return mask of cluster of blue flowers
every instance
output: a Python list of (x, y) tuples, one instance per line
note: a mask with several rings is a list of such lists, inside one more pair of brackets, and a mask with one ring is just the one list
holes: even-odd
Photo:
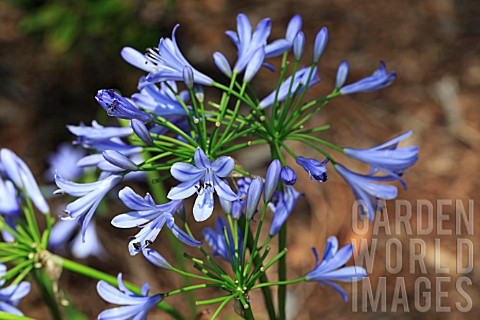
[[(105, 301), (123, 306), (100, 312), (99, 319), (145, 319), (150, 309), (172, 295), (209, 286), (216, 286), (228, 292), (225, 299), (214, 299), (209, 303), (222, 302), (213, 319), (231, 298), (241, 301), (242, 315), (251, 320), (248, 292), (261, 287), (267, 300), (269, 285), (279, 285), (279, 318), (284, 317), (284, 285), (304, 281), (314, 281), (332, 286), (347, 301), (345, 290), (332, 281), (349, 282), (361, 280), (368, 275), (362, 267), (346, 266), (353, 254), (353, 246), (349, 244), (340, 249), (337, 237), (328, 237), (322, 260), (314, 249), (316, 260), (314, 269), (303, 277), (295, 280), (286, 280), (284, 265), (279, 268), (279, 282), (269, 283), (264, 272), (274, 263), (285, 264), (285, 224), (303, 194), (295, 189), (299, 169), (303, 169), (311, 180), (327, 183), (327, 166), (332, 165), (351, 187), (362, 215), (373, 221), (379, 200), (395, 199), (398, 187), (384, 182), (398, 181), (406, 188), (402, 175), (418, 160), (418, 147), (397, 147), (412, 134), (408, 132), (378, 146), (368, 149), (341, 148), (316, 136), (330, 126), (305, 129), (306, 122), (325, 107), (330, 100), (343, 95), (380, 90), (392, 83), (396, 76), (394, 72), (388, 72), (383, 61), (373, 75), (346, 85), (349, 67), (346, 61), (340, 63), (335, 84), (330, 95), (304, 103), (305, 92), (320, 82), (317, 65), (327, 45), (329, 31), (323, 27), (315, 36), (312, 55), (306, 67), (300, 64), (305, 55), (306, 36), (302, 31), (302, 19), (298, 14), (289, 21), (284, 38), (269, 41), (271, 30), (270, 18), (261, 20), (254, 30), (246, 14), (238, 14), (237, 30), (225, 32), (237, 49), (237, 58), (233, 64), (220, 51), (213, 54), (214, 65), (228, 78), (225, 85), (194, 68), (182, 54), (175, 37), (179, 26), (175, 26), (171, 38), (161, 38), (158, 47), (148, 49), (145, 54), (129, 47), (123, 49), (121, 55), (128, 63), (148, 73), (139, 79), (137, 92), (127, 97), (112, 89), (99, 90), (95, 98), (109, 116), (122, 120), (118, 126), (103, 126), (94, 121), (89, 125), (69, 125), (68, 130), (77, 137), (75, 142), (81, 149), (64, 146), (51, 159), (50, 178), (53, 173), (58, 193), (76, 198), (63, 208), (59, 219), (46, 236), (50, 250), (70, 249), (75, 256), (82, 258), (93, 255), (100, 257), (106, 255), (95, 232), (94, 215), (103, 199), (113, 190), (129, 210), (111, 219), (112, 225), (118, 228), (138, 228), (138, 232), (130, 238), (127, 245), (130, 255), (142, 253), (147, 260), (158, 267), (212, 283), (208, 285), (191, 286), (164, 294), (149, 295), (148, 283), (135, 292), (127, 288), (119, 273), (116, 287), (104, 281), (98, 282), (97, 291)], [(28, 167), (10, 150), (2, 149), (0, 153), (0, 215), (4, 240), (16, 239), (10, 232), (16, 228), (16, 220), (21, 216), (20, 193), (26, 194), (41, 212), (48, 213), (49, 209)], [(164, 227), (183, 244), (200, 249), (206, 260), (186, 256), (203, 275), (195, 275), (177, 269), (151, 247)], [(264, 143), (270, 147), (272, 158), (264, 178), (248, 173), (248, 166), (236, 162), (231, 153)], [(268, 58), (281, 57), (280, 80), (272, 92), (262, 99), (256, 97), (250, 84), (263, 67), (276, 70)], [(189, 221), (203, 222), (213, 215), (216, 196), (225, 215), (216, 217), (215, 229), (207, 226), (203, 231), (203, 239), (212, 249), (212, 256), (217, 256), (231, 264), (233, 277), (213, 260), (190, 230)], [(165, 195), (167, 199), (158, 205), (150, 193), (141, 196), (129, 186), (121, 186), (135, 178), (153, 185), (171, 177), (178, 181)], [(0, 290), (12, 292), (18, 289), (19, 294), (0, 295), (0, 310), (11, 309), (28, 290), (21, 284)], [(359, 173), (338, 162), (326, 147), (372, 167), (368, 173)], [(300, 141), (320, 153), (319, 159), (303, 157), (290, 149), (285, 141)], [(221, 101), (205, 103), (205, 87), (221, 90)], [(270, 241), (279, 235), (279, 253), (267, 263)], [(267, 211), (273, 212), (267, 237), (261, 244), (262, 228)], [(292, 157), (298, 168), (287, 166), (286, 157)], [(293, 71), (287, 61), (289, 53), (293, 53)], [(195, 200), (192, 209), (185, 200), (193, 196)], [(268, 309), (270, 318), (276, 318), (272, 304)], [(81, 232), (74, 236), (79, 225)]]

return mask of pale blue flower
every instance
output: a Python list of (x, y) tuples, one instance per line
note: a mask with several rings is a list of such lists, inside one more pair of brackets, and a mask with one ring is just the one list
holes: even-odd
[(102, 280), (97, 283), (97, 293), (106, 301), (112, 304), (118, 304), (122, 306), (109, 309), (102, 311), (98, 316), (98, 320), (125, 320), (129, 319), (138, 320), (146, 320), (148, 312), (164, 298), (159, 294), (149, 296), (150, 287), (147, 283), (142, 286), (140, 295), (135, 294), (127, 288), (123, 282), (121, 273), (117, 275), (118, 289), (115, 287)]
[(114, 174), (95, 182), (82, 184), (69, 181), (64, 179), (58, 175), (55, 176), (55, 181), (59, 189), (54, 193), (58, 194), (62, 194), (66, 193), (72, 196), (79, 198), (66, 206), (60, 218), (67, 220), (74, 219), (79, 219), (82, 225), (82, 229), (81, 230), (83, 239), (84, 241), (87, 228), (89, 223), (92, 218), (94, 213), (101, 201), (109, 191), (122, 181), (122, 176)]
[(348, 296), (342, 287), (330, 281), (353, 282), (361, 280), (367, 276), (366, 270), (362, 267), (352, 266), (345, 267), (345, 265), (351, 258), (353, 254), (353, 247), (351, 243), (338, 250), (338, 242), (337, 238), (332, 236), (328, 238), (322, 259), (319, 262), (319, 257), (315, 248), (312, 248), (316, 260), (314, 269), (306, 275), (307, 281), (314, 281), (331, 286), (340, 293), (345, 302), (348, 300)]
[(344, 86), (340, 89), (340, 93), (343, 95), (351, 94), (361, 92), (365, 92), (376, 91), (382, 89), (391, 84), (396, 77), (396, 72), (387, 72), (385, 63), (382, 60), (380, 63), (380, 68), (374, 72), (371, 76), (364, 78), (354, 83)]
[(299, 199), (303, 197), (303, 193), (298, 192), (291, 186), (287, 184), (283, 192), (277, 191), (275, 193), (272, 202), (269, 203), (269, 207), (273, 210), (273, 217), (269, 233), (270, 236), (274, 236), (277, 235), (283, 225), (286, 221), (289, 216), (292, 212), (296, 203)]
[[(215, 230), (209, 227), (204, 228), (203, 233), (206, 242), (213, 250), (213, 256), (219, 256), (226, 261), (230, 263), (230, 254), (233, 254), (232, 259), (235, 263), (236, 259), (234, 254), (235, 250), (235, 245), (233, 237), (232, 232), (229, 225), (223, 217), (217, 217), (215, 225)], [(238, 241), (239, 256), (243, 255), (242, 254), (242, 250), (243, 238), (240, 228), (237, 233), (239, 238), (235, 240)], [(226, 232), (228, 236), (228, 240), (230, 245), (230, 249), (227, 245), (227, 242), (225, 237), (224, 228), (226, 228)]]
[(226, 178), (234, 169), (234, 160), (226, 156), (221, 157), (212, 162), (208, 158), (202, 149), (197, 148), (194, 155), (194, 165), (186, 163), (180, 162), (175, 163), (171, 168), (171, 173), (173, 177), (181, 182), (181, 183), (170, 190), (167, 197), (172, 200), (182, 200), (188, 198), (196, 192), (198, 196), (195, 202), (193, 210), (193, 214), (196, 221), (204, 221), (212, 214), (214, 202), (213, 194), (215, 190), (219, 197), (229, 201), (233, 201), (237, 200), (237, 196), (226, 182), (220, 178)]
[(81, 158), (85, 156), (85, 150), (74, 146), (70, 143), (61, 143), (55, 153), (51, 154), (48, 158), (48, 162), (50, 166), (47, 172), (46, 177), (49, 181), (53, 181), (55, 173), (59, 174), (66, 179), (71, 180), (75, 180), (79, 178), (84, 172), (83, 168), (78, 167), (77, 163)]
[(384, 200), (390, 200), (396, 198), (398, 191), (395, 186), (380, 184), (377, 182), (386, 182), (395, 180), (396, 178), (392, 176), (382, 176), (362, 175), (349, 170), (340, 164), (336, 164), (335, 167), (336, 171), (340, 174), (351, 187), (362, 214), (366, 214), (371, 221), (373, 221), (375, 212), (377, 208), (379, 199)]
[(0, 150), (0, 166), (2, 171), (2, 175), (12, 181), (15, 186), (20, 190), (25, 190), (33, 203), (41, 212), (45, 214), (50, 211), (48, 204), (42, 194), (32, 173), (24, 161), (9, 149), (4, 148)]
[(399, 142), (411, 136), (412, 130), (405, 133), (386, 142), (385, 143), (370, 149), (360, 149), (344, 148), (345, 154), (352, 158), (359, 160), (372, 166), (372, 172), (381, 171), (389, 175), (398, 179), (406, 189), (406, 185), (401, 177), (406, 169), (412, 166), (418, 159), (418, 152), (419, 148), (415, 146), (406, 147), (397, 149)]
[[(23, 314), (17, 307), (20, 302), (30, 291), (30, 283), (24, 281), (18, 284), (3, 287), (5, 280), (0, 280), (0, 311), (18, 316), (23, 316)], [(4, 264), (0, 263), (0, 277), (4, 276), (7, 272), (7, 268)]]
[[(259, 106), (260, 108), (264, 109), (274, 104), (275, 98), (276, 96), (278, 102), (284, 101), (287, 98), (290, 87), (291, 84), (292, 86), (290, 93), (290, 98), (294, 95), (302, 92), (306, 89), (305, 85), (307, 82), (311, 67), (306, 67), (300, 69), (296, 72), (292, 82), (292, 76), (289, 77), (280, 85), (277, 96), (277, 90), (275, 90), (262, 100), (260, 101)], [(320, 78), (318, 78), (317, 67), (314, 67), (308, 88), (309, 88), (320, 82)]]
[(165, 204), (157, 205), (148, 192), (144, 198), (135, 193), (130, 187), (126, 187), (119, 191), (119, 197), (124, 203), (128, 207), (133, 211), (116, 216), (112, 221), (112, 225), (118, 228), (128, 228), (139, 227), (141, 229), (131, 240), (128, 246), (129, 251), (131, 255), (135, 255), (150, 244), (154, 242), (165, 224), (180, 241), (190, 246), (196, 247), (201, 245), (202, 243), (194, 239), (182, 230), (175, 224), (173, 216), (175, 213), (184, 203), (180, 200), (174, 200)]
[(214, 81), (209, 77), (193, 68), (189, 62), (185, 58), (181, 52), (176, 42), (175, 33), (179, 25), (177, 24), (174, 28), (172, 34), (172, 39), (166, 38), (161, 38), (157, 48), (149, 49), (145, 55), (132, 48), (128, 47), (123, 48), (121, 52), (122, 57), (129, 63), (136, 67), (148, 72), (144, 85), (165, 81), (183, 81), (183, 71), (185, 66), (192, 68), (194, 81), (195, 83), (210, 86)]

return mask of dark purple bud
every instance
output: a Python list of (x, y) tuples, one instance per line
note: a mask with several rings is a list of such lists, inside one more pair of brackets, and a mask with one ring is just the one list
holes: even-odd
[(342, 61), (338, 69), (336, 79), (336, 88), (339, 89), (345, 84), (347, 76), (348, 76), (349, 68), (347, 61)]
[(232, 75), (232, 70), (227, 60), (224, 55), (219, 52), (215, 52), (213, 55), (214, 61), (215, 64), (220, 71), (228, 77), (230, 78)]
[(147, 128), (143, 122), (139, 120), (135, 119), (131, 119), (131, 127), (137, 136), (148, 146), (149, 146), (153, 145), (153, 141), (151, 136)]
[(285, 183), (287, 185), (294, 185), (296, 182), (297, 178), (295, 173), (293, 169), (288, 166), (284, 166), (281, 172), (281, 176), (283, 183)]
[(193, 88), (194, 81), (194, 77), (192, 68), (189, 66), (185, 66), (183, 69), (183, 79), (185, 83), (186, 87), (190, 89)]
[(273, 160), (271, 164), (270, 164), (266, 174), (265, 183), (264, 199), (265, 203), (269, 202), (271, 200), (275, 190), (276, 190), (280, 176), (282, 165), (281, 167), (281, 162), (277, 159)]
[(247, 195), (245, 214), (247, 220), (251, 220), (257, 209), (261, 196), (263, 187), (263, 183), (261, 178), (259, 177), (255, 177), (257, 178), (253, 179), (249, 187)]
[(327, 43), (328, 37), (328, 31), (326, 27), (323, 27), (318, 33), (315, 40), (314, 46), (313, 59), (313, 63), (318, 63), (318, 62), (324, 51)]
[(294, 56), (297, 61), (301, 59), (302, 56), (304, 51), (305, 41), (305, 37), (302, 31), (299, 31), (297, 35), (294, 40), (293, 47)]
[(310, 177), (311, 180), (315, 179), (319, 182), (325, 182), (327, 179), (327, 172), (326, 174), (327, 169), (324, 165), (328, 162), (328, 158), (325, 158), (325, 160), (321, 162), (315, 159), (311, 158), (305, 158), (301, 156), (298, 156), (296, 160), (297, 164), (301, 166), (309, 173)]
[(108, 115), (118, 118), (131, 120), (132, 119), (137, 119), (146, 122), (151, 120), (151, 116), (147, 113), (140, 110), (130, 103), (128, 100), (117, 93), (112, 89), (104, 89), (98, 91), (96, 97), (97, 102), (106, 110)]
[(106, 161), (122, 169), (133, 171), (134, 171), (138, 170), (138, 166), (126, 156), (123, 154), (115, 150), (107, 150), (102, 153), (102, 154)]

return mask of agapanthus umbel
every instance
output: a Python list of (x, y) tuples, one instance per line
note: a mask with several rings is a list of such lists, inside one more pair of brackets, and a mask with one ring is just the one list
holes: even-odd
[[(25, 281), (5, 287), (3, 287), (5, 280), (0, 280), (0, 311), (18, 316), (23, 316), (22, 312), (16, 308), (20, 302), (30, 291), (30, 283)], [(7, 270), (6, 266), (0, 263), (0, 277), (2, 277), (6, 274)]]
[(112, 221), (112, 225), (118, 228), (130, 228), (137, 227), (142, 228), (131, 240), (128, 246), (131, 255), (135, 255), (150, 244), (154, 242), (160, 232), (165, 224), (178, 239), (189, 246), (200, 246), (202, 243), (192, 238), (182, 230), (175, 224), (173, 216), (178, 209), (183, 205), (181, 200), (174, 200), (165, 204), (157, 205), (148, 192), (144, 199), (128, 187), (124, 187), (119, 193), (119, 197), (124, 203), (128, 207), (133, 210), (127, 213), (121, 214), (115, 217)]
[(171, 167), (171, 173), (173, 177), (181, 182), (181, 183), (170, 190), (167, 197), (172, 200), (182, 200), (187, 198), (196, 193), (198, 195), (193, 208), (193, 214), (196, 221), (204, 221), (212, 214), (214, 204), (213, 193), (216, 191), (219, 197), (229, 201), (234, 201), (238, 199), (237, 195), (233, 192), (229, 185), (222, 179), (228, 176), (234, 170), (234, 160), (226, 156), (221, 157), (212, 162), (208, 158), (205, 153), (201, 148), (197, 148), (194, 155), (194, 166), (188, 163), (178, 162)]
[(102, 280), (97, 283), (97, 293), (106, 301), (112, 304), (118, 304), (122, 306), (109, 309), (102, 311), (98, 316), (98, 320), (125, 320), (129, 319), (142, 320), (146, 320), (148, 312), (163, 299), (162, 295), (158, 294), (149, 296), (150, 287), (147, 283), (142, 286), (140, 295), (135, 294), (127, 288), (123, 282), (121, 272), (117, 277), (118, 289)]
[(391, 185), (382, 184), (378, 182), (387, 182), (396, 180), (396, 177), (390, 176), (383, 176), (363, 175), (351, 171), (340, 164), (336, 164), (335, 167), (336, 171), (342, 176), (352, 189), (358, 205), (362, 214), (366, 214), (371, 222), (373, 221), (376, 210), (378, 206), (378, 200), (390, 200), (396, 198), (398, 191), (396, 187)]
[(330, 281), (352, 282), (359, 281), (367, 276), (366, 270), (362, 267), (352, 266), (345, 267), (345, 265), (351, 258), (353, 254), (353, 247), (351, 243), (338, 250), (338, 242), (337, 238), (332, 236), (328, 238), (321, 261), (315, 248), (312, 248), (316, 260), (314, 269), (306, 275), (307, 281), (314, 281), (331, 286), (341, 294), (342, 298), (346, 301), (348, 300), (348, 296), (342, 287)]
[(179, 25), (177, 24), (173, 30), (171, 39), (167, 38), (161, 38), (157, 48), (149, 49), (145, 55), (134, 49), (129, 47), (123, 48), (121, 52), (122, 57), (129, 63), (136, 67), (145, 71), (149, 72), (144, 82), (141, 86), (164, 81), (183, 81), (183, 71), (185, 66), (192, 68), (194, 82), (201, 85), (211, 85), (214, 81), (209, 77), (195, 69), (191, 65), (185, 58), (178, 47), (175, 37), (175, 33)]

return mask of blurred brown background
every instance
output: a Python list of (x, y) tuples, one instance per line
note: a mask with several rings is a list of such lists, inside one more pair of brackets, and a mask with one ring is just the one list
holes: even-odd
[[(480, 2), (467, 0), (383, 1), (324, 0), (296, 1), (159, 0), (129, 1), (32, 1), (0, 1), (0, 146), (10, 148), (23, 157), (38, 175), (45, 167), (44, 157), (60, 142), (71, 139), (64, 125), (90, 121), (99, 109), (93, 98), (99, 88), (118, 88), (127, 95), (134, 92), (140, 72), (125, 63), (118, 53), (125, 44), (142, 50), (156, 44), (160, 36), (168, 36), (176, 23), (182, 23), (176, 37), (187, 59), (201, 70), (210, 72), (222, 79), (214, 68), (211, 54), (217, 50), (225, 53), (233, 62), (235, 53), (224, 31), (235, 28), (235, 16), (241, 12), (246, 13), (254, 24), (264, 17), (271, 17), (273, 25), (271, 39), (282, 37), (290, 16), (302, 14), (309, 56), (316, 32), (323, 26), (328, 27), (330, 35), (327, 49), (319, 65), (323, 82), (310, 93), (311, 97), (327, 92), (334, 81), (337, 65), (346, 58), (350, 65), (349, 83), (368, 75), (384, 60), (388, 70), (396, 70), (398, 77), (392, 86), (380, 92), (343, 97), (335, 100), (308, 125), (329, 123), (334, 128), (324, 136), (341, 146), (365, 148), (374, 146), (408, 130), (413, 130), (415, 134), (404, 144), (420, 146), (420, 159), (405, 177), (409, 190), (400, 190), (399, 199), (407, 199), (413, 206), (411, 220), (413, 235), (402, 232), (356, 235), (351, 228), (351, 191), (335, 173), (331, 172), (327, 184), (317, 184), (303, 175), (297, 187), (308, 195), (289, 221), (289, 278), (298, 277), (311, 270), (313, 263), (310, 247), (315, 246), (321, 249), (327, 236), (336, 235), (346, 244), (353, 238), (377, 239), (378, 246), (371, 278), (372, 287), (376, 285), (379, 277), (386, 277), (386, 310), (352, 312), (352, 302), (344, 303), (332, 288), (309, 283), (291, 286), (291, 319), (345, 319), (353, 316), (363, 319), (409, 319), (424, 318), (473, 319), (480, 315), (478, 273), (456, 274), (457, 238), (468, 238), (473, 244), (474, 270), (479, 268), (476, 258), (479, 254), (478, 235), (468, 235), (464, 227), (459, 235), (455, 233), (455, 205), (438, 208), (436, 199), (459, 199), (467, 209), (469, 199), (473, 199), (475, 212), (480, 188), (480, 160), (478, 156), (480, 141)], [(141, 257), (129, 258), (126, 246), (131, 231), (120, 233), (112, 228), (107, 217), (103, 222), (100, 233), (111, 256), (104, 261), (88, 260), (93, 266), (112, 273), (123, 272), (124, 278), (140, 284), (152, 278), (159, 280), (151, 286), (158, 292), (178, 288), (179, 282), (143, 262)], [(95, 282), (64, 272), (62, 281), (78, 307), (91, 319), (107, 306), (95, 293)], [(419, 198), (427, 200), (449, 217), (448, 221), (436, 221), (432, 234), (419, 236), (415, 231), (416, 221), (426, 217), (426, 211), (416, 209)], [(412, 237), (425, 240), (427, 274), (411, 273), (408, 269)], [(396, 256), (386, 254), (386, 242), (394, 237), (402, 242), (402, 268), (398, 274), (388, 273), (384, 265)], [(421, 275), (430, 279), (432, 286), (429, 290), (432, 294), (431, 307), (425, 313), (416, 309), (414, 301), (425, 297), (415, 291), (415, 282)], [(27, 315), (41, 319), (48, 318), (39, 296), (34, 293), (21, 305)], [(454, 284), (459, 277), (468, 277), (473, 285), (462, 285), (474, 303), (472, 309), (465, 314), (457, 310), (455, 303), (468, 304)], [(404, 281), (409, 308), (407, 313), (401, 304), (395, 313), (391, 308), (396, 285)], [(272, 75), (263, 70), (255, 80), (261, 96), (270, 92)], [(249, 163), (255, 163), (254, 171), (263, 172), (267, 154), (260, 148), (256, 154), (249, 153)], [(259, 319), (265, 319), (261, 297), (253, 294), (253, 305)], [(439, 303), (451, 307), (451, 312), (436, 312), (435, 304), (440, 291), (448, 293)], [(386, 214), (393, 229), (397, 224), (394, 203), (389, 203)], [(454, 233), (449, 236), (437, 236), (436, 227), (440, 224)], [(437, 260), (451, 271), (440, 273), (434, 269)], [(366, 297), (357, 291), (358, 310)], [(224, 312), (224, 319), (236, 319), (232, 310)], [(448, 281), (436, 287), (438, 277), (448, 277)], [(313, 156), (311, 152), (294, 145), (298, 152)], [(125, 209), (119, 207), (112, 209), (112, 216)], [(168, 301), (182, 307), (182, 299)], [(442, 245), (435, 250), (435, 239), (440, 239)], [(351, 285), (344, 285), (351, 297)], [(156, 248), (163, 252), (169, 251), (160, 245)], [(151, 318), (162, 318), (157, 311)], [(473, 227), (479, 227), (477, 218)]]

